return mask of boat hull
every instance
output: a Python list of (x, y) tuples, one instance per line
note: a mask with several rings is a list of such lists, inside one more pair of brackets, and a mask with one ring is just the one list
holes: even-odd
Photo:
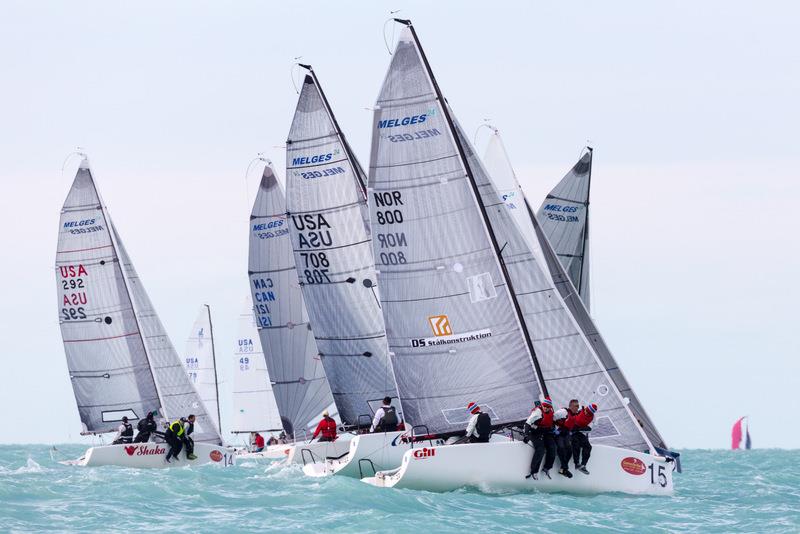
[(594, 444), (588, 467), (590, 474), (586, 475), (571, 468), (574, 477), (570, 479), (558, 474), (558, 459), (551, 473), (552, 480), (540, 473), (539, 480), (527, 479), (533, 452), (532, 446), (519, 441), (479, 444), (465, 444), (430, 447), (415, 447), (404, 454), (400, 467), (396, 470), (379, 472), (376, 476), (362, 479), (366, 483), (381, 487), (390, 487), (434, 491), (450, 491), (464, 487), (472, 487), (487, 491), (535, 491), (586, 494), (617, 492), (632, 494), (669, 495), (673, 493), (673, 463), (667, 462), (665, 458), (635, 451)]
[(196, 442), (193, 450), (198, 459), (188, 460), (184, 451), (181, 451), (178, 459), (172, 459), (168, 464), (165, 459), (169, 446), (164, 443), (149, 442), (145, 443), (122, 444), (90, 447), (81, 458), (62, 463), (84, 467), (91, 467), (111, 465), (124, 467), (141, 468), (161, 468), (180, 467), (213, 464), (223, 466), (231, 466), (235, 464), (235, 455), (233, 451), (225, 447)]
[(349, 451), (350, 441), (346, 436), (340, 436), (336, 441), (330, 442), (325, 442), (297, 443), (291, 447), (286, 459), (288, 464), (298, 464), (302, 465), (314, 463), (322, 463), (328, 458), (338, 458), (344, 456)]
[(244, 449), (235, 451), (237, 459), (242, 460), (270, 461), (281, 460), (285, 460), (294, 446), (293, 444), (285, 444), (281, 445), (275, 445), (267, 447), (263, 450), (258, 452), (254, 452)]
[(372, 476), (377, 471), (393, 469), (400, 466), (404, 453), (412, 448), (410, 443), (403, 442), (401, 437), (409, 433), (405, 431), (364, 434), (355, 436), (350, 440), (349, 449), (347, 455), (341, 458), (330, 458), (322, 462), (306, 463), (303, 468), (305, 475), (313, 477), (321, 477), (335, 475), (359, 478), (363, 475)]

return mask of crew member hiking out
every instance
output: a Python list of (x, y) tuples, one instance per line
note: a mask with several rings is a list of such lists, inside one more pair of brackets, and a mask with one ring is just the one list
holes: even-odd
[(570, 402), (570, 410), (576, 413), (570, 416), (567, 423), (571, 430), (571, 436), (573, 459), (577, 470), (588, 475), (589, 473), (586, 467), (590, 457), (592, 447), (589, 441), (588, 434), (591, 430), (590, 426), (597, 410), (597, 405), (593, 403), (586, 406), (579, 410), (577, 409), (578, 403), (577, 399)]
[(318, 441), (323, 442), (331, 442), (336, 440), (337, 436), (336, 427), (336, 423), (334, 419), (330, 417), (328, 411), (326, 410), (322, 412), (323, 417), (316, 428), (312, 437), (312, 440), (320, 434), (321, 435)]
[(122, 424), (118, 427), (118, 431), (112, 444), (131, 443), (133, 438), (133, 429), (132, 425), (128, 422), (128, 418), (124, 415), (122, 418)]
[(135, 443), (144, 443), (149, 441), (152, 434), (156, 431), (157, 427), (154, 417), (155, 412), (149, 412), (146, 417), (138, 422), (137, 427), (138, 432), (134, 440)]
[(482, 412), (479, 406), (474, 402), (470, 402), (466, 408), (471, 417), (466, 429), (466, 437), (469, 443), (487, 443), (490, 439), (492, 429), (491, 424), (491, 419), (488, 413)]
[(554, 427), (553, 431), (555, 438), (557, 453), (560, 463), (559, 473), (567, 478), (572, 478), (572, 474), (568, 468), (570, 460), (572, 456), (572, 451), (571, 432), (566, 426), (569, 413), (565, 407), (555, 411), (553, 416), (554, 422)]
[(182, 418), (172, 422), (167, 428), (164, 434), (165, 440), (170, 447), (165, 460), (169, 464), (172, 458), (177, 459), (179, 458), (179, 454), (183, 446), (184, 424), (183, 426), (184, 419)]
[(191, 436), (194, 430), (194, 424), (196, 420), (196, 416), (190, 413), (184, 425), (183, 443), (185, 447), (187, 460), (194, 460), (198, 458), (194, 453), (194, 442)]
[(391, 406), (391, 398), (387, 395), (383, 400), (382, 406), (376, 411), (371, 425), (370, 432), (393, 432), (397, 430), (399, 420), (398, 419), (395, 407)]
[(538, 480), (538, 474), (543, 457), (544, 465), (541, 470), (547, 478), (551, 478), (549, 472), (555, 462), (556, 450), (556, 444), (553, 432), (553, 410), (551, 398), (547, 397), (542, 401), (540, 406), (533, 409), (525, 423), (525, 442), (531, 441), (534, 448), (533, 455), (530, 466), (530, 473), (525, 477)]

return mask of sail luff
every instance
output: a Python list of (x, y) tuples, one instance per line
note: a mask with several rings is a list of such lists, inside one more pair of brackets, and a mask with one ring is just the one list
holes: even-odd
[(454, 141), (457, 147), (458, 153), (467, 175), (473, 194), (474, 200), (480, 211), (485, 229), (493, 247), (508, 294), (514, 307), (517, 323), (523, 334), (539, 386), (543, 395), (549, 396), (546, 383), (543, 379), (541, 368), (536, 356), (532, 339), (526, 323), (523, 318), (522, 312), (515, 292), (495, 233), (490, 223), (489, 218), (470, 165), (467, 159), (460, 137), (457, 133), (448, 105), (434, 76), (426, 55), (413, 26), (410, 21), (403, 21), (394, 19), (406, 25), (410, 30), (425, 66), (428, 77), (435, 91)]
[(590, 154), (587, 182), (587, 191), (585, 207), (586, 212), (581, 255), (581, 266), (579, 276), (579, 287), (577, 288), (587, 310), (591, 310), (589, 287), (589, 270), (586, 268), (589, 261), (587, 253), (590, 223), (590, 209), (591, 187), (593, 164), (593, 149), (590, 145), (586, 147)]

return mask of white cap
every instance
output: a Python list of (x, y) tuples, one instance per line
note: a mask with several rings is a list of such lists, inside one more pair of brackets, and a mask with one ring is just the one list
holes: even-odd
[(560, 409), (555, 411), (553, 417), (554, 420), (557, 420), (566, 419), (568, 415), (567, 411), (564, 407)]

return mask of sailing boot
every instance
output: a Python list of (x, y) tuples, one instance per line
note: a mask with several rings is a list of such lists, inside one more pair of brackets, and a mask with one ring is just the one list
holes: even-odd
[(538, 475), (535, 473), (532, 472), (525, 476), (526, 479), (538, 480)]
[(559, 474), (567, 478), (572, 478), (573, 476), (571, 472), (567, 469), (565, 468), (563, 468), (559, 470)]
[(543, 469), (542, 471), (544, 474), (548, 479), (552, 479), (549, 472), (549, 469)]
[(585, 464), (578, 467), (578, 469), (579, 471), (587, 475), (591, 474), (590, 473), (586, 468)]
[(187, 455), (187, 459), (190, 460), (194, 460), (198, 458), (194, 453)]

